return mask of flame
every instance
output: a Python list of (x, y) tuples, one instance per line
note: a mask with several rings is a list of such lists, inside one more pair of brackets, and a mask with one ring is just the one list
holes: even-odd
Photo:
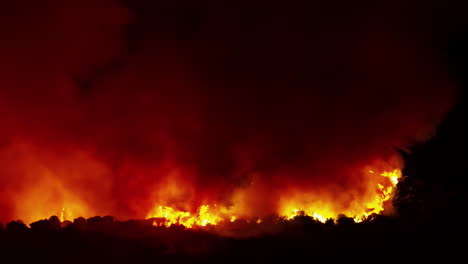
[[(297, 207), (293, 204), (284, 207), (282, 211), (286, 218), (290, 220), (299, 215), (303, 214), (311, 217), (314, 219), (323, 223), (327, 221), (327, 219), (332, 219), (337, 217), (341, 214), (346, 215), (353, 218), (356, 222), (360, 222), (364, 220), (372, 214), (380, 214), (385, 210), (384, 203), (392, 198), (395, 188), (401, 177), (401, 171), (397, 169), (390, 171), (385, 171), (379, 174), (379, 176), (386, 178), (377, 183), (376, 189), (374, 195), (364, 203), (361, 206), (357, 205), (357, 209), (352, 208), (343, 212), (337, 212), (333, 210), (331, 206), (324, 205), (315, 207), (313, 205), (308, 207)], [(375, 171), (369, 169), (368, 173), (375, 174)]]
[(59, 218), (61, 222), (65, 221), (65, 216), (64, 218), (65, 212), (65, 208), (62, 208), (62, 210)]
[(209, 224), (215, 225), (222, 220), (222, 218), (210, 211), (210, 205), (203, 205), (198, 209), (196, 214), (192, 214), (186, 211), (178, 210), (168, 206), (158, 206), (151, 212), (147, 218), (156, 218), (153, 222), (153, 226), (162, 226), (160, 225), (168, 226), (176, 224), (182, 225), (188, 228), (191, 228), (195, 226), (205, 226)]
[[(92, 209), (99, 205), (99, 199), (95, 199), (95, 193), (104, 193), (110, 189), (106, 182), (111, 180), (106, 177), (107, 168), (86, 151), (75, 151), (68, 155), (58, 156), (60, 155), (43, 150), (41, 153), (39, 147), (27, 143), (17, 142), (3, 152), (12, 164), (12, 172), (19, 180), (11, 183), (11, 187), (8, 192), (8, 198), (14, 206), (11, 215), (28, 223), (48, 218), (53, 215), (57, 216), (61, 221), (70, 220), (80, 217), (90, 217), (100, 214), (109, 214), (104, 208)], [(99, 175), (100, 177), (83, 179), (83, 175)], [(98, 186), (99, 192), (95, 191), (90, 185)], [(93, 183), (105, 183), (96, 185)], [(6, 218), (5, 220), (14, 220)]]
[(380, 175), (388, 178), (391, 179), (392, 182), (395, 186), (398, 183), (399, 179), (401, 176), (401, 171), (397, 170), (392, 171), (394, 172), (384, 172), (381, 174)]
[[(384, 171), (378, 175), (382, 177), (377, 179), (378, 182), (375, 187), (375, 191), (371, 197), (362, 204), (344, 211), (336, 211), (333, 206), (318, 202), (314, 203), (307, 207), (298, 206), (294, 200), (286, 202), (278, 213), (280, 217), (290, 220), (300, 215), (309, 216), (318, 221), (324, 223), (329, 219), (335, 219), (342, 214), (353, 218), (356, 222), (360, 222), (364, 220), (372, 214), (380, 214), (385, 210), (384, 203), (392, 198), (396, 186), (401, 176), (401, 171), (397, 169), (390, 171)], [(194, 215), (188, 211), (178, 210), (169, 206), (158, 205), (148, 214), (147, 219), (154, 219), (153, 226), (168, 226), (176, 224), (191, 228), (198, 226), (215, 225), (221, 222), (234, 222), (242, 216), (232, 208), (224, 208), (205, 204), (200, 206)], [(258, 224), (262, 223), (262, 219), (258, 218), (255, 222)], [(371, 174), (377, 174), (372, 169), (367, 172)]]
[[(300, 215), (308, 216), (323, 223), (330, 219), (335, 219), (342, 214), (353, 218), (356, 222), (360, 222), (373, 214), (380, 214), (386, 210), (385, 203), (391, 199), (401, 176), (399, 169), (377, 172), (373, 170), (364, 171), (370, 175), (369, 194), (364, 195), (365, 199), (356, 201), (343, 211), (335, 204), (329, 203), (325, 200), (301, 199), (305, 197), (318, 197), (307, 193), (299, 193), (292, 195), (285, 193), (278, 209), (277, 216), (287, 220), (291, 220)], [(216, 225), (222, 222), (234, 222), (239, 219), (249, 219), (258, 224), (264, 221), (260, 215), (256, 217), (245, 211), (247, 202), (241, 197), (245, 192), (234, 193), (232, 197), (234, 204), (229, 207), (206, 203), (201, 205), (193, 210), (183, 210), (179, 199), (172, 199), (179, 196), (186, 197), (192, 194), (191, 188), (186, 188), (175, 178), (168, 181), (165, 188), (160, 189), (160, 193), (156, 197), (160, 198), (164, 197), (166, 202), (155, 206), (147, 215), (146, 219), (153, 219), (153, 226), (161, 226), (182, 225), (187, 228), (202, 227), (210, 225)], [(51, 215), (58, 215), (61, 221), (72, 220), (77, 217), (82, 216), (85, 211), (85, 205), (73, 197), (70, 192), (63, 191), (64, 197), (68, 199), (59, 208), (52, 204), (46, 204), (38, 210), (29, 212), (32, 220), (44, 219)], [(171, 199), (179, 202), (179, 206), (170, 204)], [(33, 206), (25, 203), (25, 209)], [(31, 203), (34, 199), (28, 199)]]
[(60, 213), (60, 214), (59, 218), (61, 222), (68, 221), (73, 221), (74, 219), (75, 218), (80, 216), (81, 215), (77, 215), (73, 214), (71, 210), (67, 207), (63, 207)]

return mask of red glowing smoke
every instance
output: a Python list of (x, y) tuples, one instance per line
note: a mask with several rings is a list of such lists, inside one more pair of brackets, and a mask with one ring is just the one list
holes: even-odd
[(227, 207), (238, 206), (241, 215), (259, 216), (278, 212), (282, 198), (299, 194), (312, 194), (313, 199), (321, 197), (320, 203), (332, 203), (335, 210), (344, 210), (369, 192), (370, 176), (361, 173), (363, 169), (387, 170), (402, 167), (394, 149), (427, 138), (453, 102), (455, 91), (436, 52), (428, 46), (429, 35), (411, 33), (419, 27), (403, 17), (389, 15), (384, 7), (355, 8), (344, 12), (327, 5), (286, 6), (237, 3), (235, 7), (211, 3), (189, 5), (137, 0), (133, 6), (110, 0), (92, 1), (77, 0), (36, 2), (23, 0), (7, 5), (0, 13), (2, 38), (0, 52), (0, 220), (6, 221), (19, 218), (31, 221), (57, 214), (66, 207), (71, 217), (111, 214), (119, 218), (144, 218), (155, 205), (162, 203), (185, 210), (192, 210), (203, 204), (219, 204)]

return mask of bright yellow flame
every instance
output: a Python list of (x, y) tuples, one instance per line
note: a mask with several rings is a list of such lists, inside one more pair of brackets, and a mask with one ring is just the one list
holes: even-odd
[(149, 214), (147, 218), (155, 218), (163, 220), (161, 221), (154, 221), (152, 225), (159, 226), (169, 226), (175, 224), (183, 225), (188, 228), (191, 228), (195, 226), (205, 226), (209, 224), (215, 225), (222, 220), (222, 218), (210, 211), (209, 205), (201, 205), (196, 214), (192, 214), (189, 212), (174, 209), (174, 208), (166, 206), (159, 206), (154, 209), (152, 213)]
[[(401, 176), (401, 170), (395, 170), (391, 171), (386, 171), (378, 175), (389, 179), (391, 181), (382, 181), (381, 183), (377, 183), (377, 192), (372, 199), (364, 204), (364, 210), (357, 211), (341, 212), (353, 218), (356, 222), (360, 222), (364, 220), (369, 216), (373, 214), (378, 214), (384, 211), (384, 202), (385, 202), (392, 198), (396, 186)], [(284, 207), (282, 211), (286, 218), (289, 220), (302, 214), (312, 217), (314, 219), (323, 223), (327, 221), (327, 219), (336, 218), (338, 214), (324, 205), (314, 207), (310, 207), (307, 209), (301, 208), (299, 209), (293, 205), (289, 204), (288, 206)], [(375, 172), (369, 169), (368, 173), (374, 174)]]
[(60, 217), (60, 221), (63, 222), (65, 219), (64, 215), (65, 217), (65, 208), (62, 208), (62, 209), (59, 219)]
[(327, 219), (323, 216), (317, 213), (314, 213), (312, 216), (313, 218), (323, 223), (326, 222)]
[[(284, 218), (290, 220), (297, 216), (302, 215), (309, 216), (314, 219), (323, 223), (330, 219), (336, 219), (340, 214), (344, 214), (353, 218), (356, 222), (360, 222), (364, 220), (369, 216), (373, 214), (378, 214), (384, 211), (384, 202), (388, 201), (392, 197), (395, 188), (401, 176), (401, 170), (395, 170), (391, 171), (384, 171), (378, 175), (388, 179), (378, 180), (375, 186), (376, 192), (371, 199), (366, 201), (361, 205), (343, 212), (338, 212), (329, 204), (319, 201), (310, 206), (304, 207), (296, 205), (293, 200), (281, 208), (279, 215)], [(228, 221), (233, 222), (239, 217), (225, 208), (213, 208), (208, 205), (201, 205), (198, 209), (196, 214), (166, 206), (158, 206), (154, 208), (152, 212), (148, 214), (147, 219), (154, 218), (153, 225), (158, 226), (169, 226), (174, 224), (178, 224), (190, 228), (197, 226), (215, 225), (223, 221)], [(262, 223), (262, 219), (259, 218), (256, 222), (258, 224)], [(374, 174), (374, 171), (368, 170), (369, 173)]]
[(394, 185), (397, 185), (399, 180), (400, 177), (401, 179), (401, 171), (397, 170), (395, 170), (391, 172), (384, 172), (381, 174), (380, 175), (384, 177), (386, 177), (390, 179)]

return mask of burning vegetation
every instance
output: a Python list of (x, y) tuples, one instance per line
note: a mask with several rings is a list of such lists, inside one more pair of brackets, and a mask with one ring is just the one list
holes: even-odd
[[(379, 214), (384, 212), (384, 204), (392, 198), (396, 186), (401, 175), (401, 171), (395, 170), (393, 171), (380, 173), (379, 176), (384, 177), (381, 182), (376, 185), (374, 197), (370, 196), (368, 201), (356, 204), (356, 202), (352, 203), (354, 206), (346, 211), (332, 211), (337, 207), (330, 203), (322, 202), (322, 207), (314, 207), (314, 203), (318, 205), (317, 200), (311, 200), (311, 204), (302, 204), (300, 200), (285, 199), (286, 201), (277, 214), (281, 217), (290, 220), (297, 216), (308, 216), (323, 223), (329, 220), (337, 219), (341, 215), (346, 215), (358, 222), (365, 220), (371, 215)], [(242, 217), (242, 212), (235, 212), (236, 206), (232, 208), (218, 208), (215, 203), (214, 208), (207, 205), (200, 206), (195, 213), (177, 210), (171, 207), (158, 205), (153, 211), (148, 214), (147, 219), (153, 219), (153, 226), (169, 226), (174, 224), (178, 224), (190, 228), (197, 226), (215, 225), (221, 222), (233, 222)], [(257, 223), (262, 223), (262, 218), (257, 216)], [(302, 193), (296, 196), (309, 196), (306, 194)], [(375, 174), (375, 171), (369, 171), (370, 174)]]
[[(467, 42), (450, 47), (448, 37), (465, 24), (464, 1), (448, 0), (449, 4), (405, 0), (359, 1), (298, 0), (291, 4), (286, 1), (238, 0), (228, 4), (218, 0), (15, 0), (2, 3), (0, 14), (0, 262), (31, 262), (102, 263), (172, 262), (193, 263), (275, 263), (282, 257), (319, 262), (359, 263), (386, 259), (396, 263), (414, 257), (417, 264), (441, 255), (446, 262), (463, 254), (465, 225), (454, 222), (467, 217), (466, 187), (453, 177), (466, 174), (466, 120), (466, 93), (460, 97), (458, 73), (466, 70), (467, 57), (459, 56)], [(447, 58), (456, 49), (455, 56), (461, 66)]]
[[(0, 220), (5, 223), (17, 219), (30, 223), (56, 215), (61, 222), (101, 215), (111, 215), (120, 220), (148, 219), (154, 227), (181, 225), (188, 228), (215, 226), (245, 221), (256, 224), (264, 223), (273, 216), (286, 221), (305, 216), (322, 223), (344, 215), (356, 222), (362, 222), (377, 214), (392, 215), (392, 198), (405, 166), (396, 150), (428, 139), (456, 98), (456, 88), (434, 49), (421, 45), (433, 36), (412, 33), (420, 27), (405, 16), (389, 16), (387, 7), (379, 4), (371, 7), (372, 12), (357, 9), (337, 14), (334, 6), (326, 4), (317, 6), (304, 2), (301, 7), (286, 7), (272, 1), (266, 10), (261, 2), (237, 1), (235, 8), (208, 1), (204, 4), (190, 4), (183, 1), (154, 1), (82, 0), (52, 1), (41, 8), (27, 0), (9, 4), (1, 10), (0, 27), (5, 36), (0, 46)], [(327, 14), (337, 15), (337, 19), (329, 19)]]

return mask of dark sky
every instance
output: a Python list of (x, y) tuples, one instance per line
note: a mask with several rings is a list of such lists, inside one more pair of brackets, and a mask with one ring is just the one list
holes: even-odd
[[(246, 215), (277, 213), (280, 199), (298, 193), (311, 193), (311, 199), (320, 198), (337, 210), (345, 210), (354, 202), (360, 203), (370, 192), (369, 183), (375, 181), (361, 172), (370, 167), (382, 170), (404, 167), (395, 150), (430, 138), (447, 111), (453, 108), (466, 81), (462, 76), (463, 61), (453, 61), (464, 48), (453, 44), (465, 28), (465, 4), (461, 1), (430, 2), (426, 1), (271, 1), (131, 1), (97, 0), (36, 1), (21, 0), (2, 3), (0, 14), (0, 219), (45, 217), (44, 213), (55, 213), (65, 206), (76, 214), (112, 214), (118, 217), (143, 217), (157, 202), (189, 210), (203, 203), (230, 205), (240, 202)], [(233, 198), (240, 192), (243, 198), (239, 201)]]

